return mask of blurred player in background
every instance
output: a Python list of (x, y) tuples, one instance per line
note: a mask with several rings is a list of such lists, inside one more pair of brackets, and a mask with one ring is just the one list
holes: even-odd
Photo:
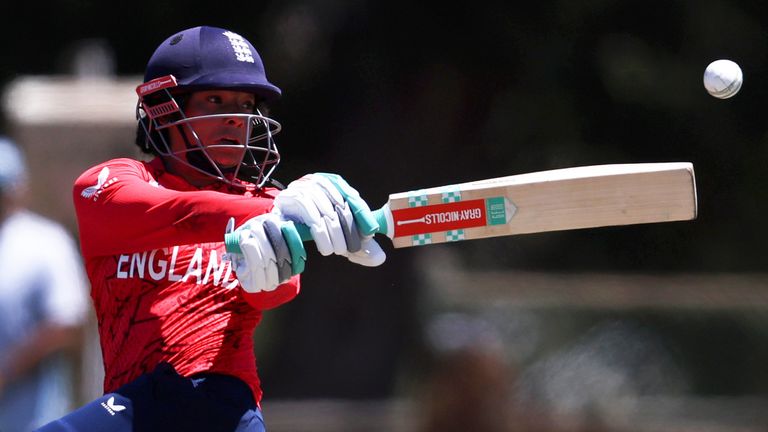
[[(261, 58), (249, 41), (237, 34), (221, 28), (195, 27), (170, 36), (155, 51), (147, 65), (144, 82), (139, 89), (137, 146), (154, 158), (147, 162), (131, 159), (110, 160), (87, 170), (75, 183), (73, 194), (80, 232), (81, 248), (92, 287), (92, 296), (98, 319), (105, 370), (104, 396), (41, 430), (136, 431), (157, 430), (264, 431), (260, 402), (263, 393), (257, 373), (252, 335), (264, 312), (291, 300), (299, 293), (299, 276), (307, 256), (293, 221), (309, 226), (318, 251), (323, 255), (338, 254), (365, 266), (381, 265), (386, 256), (372, 237), (378, 226), (367, 204), (339, 175), (309, 174), (283, 188), (270, 178), (280, 158), (273, 136), (281, 129), (279, 123), (264, 114), (265, 104), (280, 97), (282, 91), (267, 80)], [(224, 231), (235, 233), (229, 237), (238, 253), (225, 254)]]
[(72, 358), (80, 343), (88, 305), (86, 283), (80, 256), (74, 241), (63, 227), (24, 208), (24, 195), (26, 188), (26, 166), (21, 151), (8, 138), (0, 137), (0, 431), (27, 432), (63, 415), (72, 408), (74, 380)]

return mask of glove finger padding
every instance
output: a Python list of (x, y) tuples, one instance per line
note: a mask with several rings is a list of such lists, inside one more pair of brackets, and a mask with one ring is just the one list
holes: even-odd
[(291, 265), (291, 255), (287, 244), (277, 223), (269, 219), (265, 219), (263, 224), (264, 231), (271, 245), (275, 255), (278, 272), (278, 278), (280, 282), (286, 281), (292, 276)]
[(356, 224), (360, 233), (364, 237), (372, 237), (380, 227), (369, 206), (362, 198), (357, 190), (351, 186), (340, 176), (336, 174), (326, 173), (318, 173), (312, 175), (326, 178), (337, 189), (349, 206), (353, 215)]
[(366, 202), (361, 198), (359, 193), (338, 175), (326, 173), (308, 174), (289, 184), (287, 188), (279, 193), (275, 200), (275, 209), (285, 218), (308, 226), (319, 253), (323, 255), (335, 254), (345, 256), (352, 262), (367, 266), (378, 266), (385, 261), (386, 255), (372, 237), (379, 230), (379, 224)]
[(301, 223), (309, 227), (319, 253), (325, 256), (332, 254), (345, 255), (352, 248), (358, 250), (359, 246), (356, 237), (352, 235), (354, 228), (354, 217), (350, 208), (337, 188), (325, 177), (313, 175), (308, 175), (289, 184), (287, 188), (279, 193), (275, 200), (275, 207), (284, 218), (292, 221)]
[(361, 249), (361, 242), (362, 240), (354, 222), (351, 212), (347, 211), (345, 212), (337, 206), (337, 212), (340, 224), (345, 239), (347, 251), (344, 251), (352, 253), (357, 252)]
[(276, 257), (272, 247), (261, 223), (253, 223), (247, 229), (241, 230), (240, 249), (244, 258), (235, 269), (238, 279), (245, 290), (249, 292), (272, 291), (279, 285), (279, 273), (277, 268)]
[(273, 291), (278, 285), (287, 281), (290, 277), (303, 271), (306, 254), (299, 236), (292, 222), (281, 219), (277, 214), (267, 213), (251, 219), (234, 231), (239, 245), (240, 253), (233, 253), (229, 254), (239, 281), (244, 289), (249, 292)]

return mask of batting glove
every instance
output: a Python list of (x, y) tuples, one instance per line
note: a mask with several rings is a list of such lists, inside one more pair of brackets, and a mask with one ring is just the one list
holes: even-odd
[(380, 246), (373, 238), (379, 226), (369, 207), (357, 191), (353, 188), (341, 177), (335, 174), (316, 173), (304, 176), (290, 183), (287, 188), (279, 193), (274, 202), (275, 209), (285, 219), (308, 226), (320, 254), (325, 256), (335, 254), (347, 257), (351, 262), (367, 266), (378, 266), (385, 261), (386, 255)]
[(249, 220), (234, 230), (234, 219), (230, 219), (225, 235), (226, 250), (230, 252), (225, 256), (232, 264), (238, 279), (244, 290), (251, 293), (255, 293), (263, 291), (273, 291), (279, 285), (289, 280), (291, 276), (301, 273), (304, 269), (306, 258), (306, 252), (300, 237), (293, 222), (285, 220), (275, 213), (266, 213)]

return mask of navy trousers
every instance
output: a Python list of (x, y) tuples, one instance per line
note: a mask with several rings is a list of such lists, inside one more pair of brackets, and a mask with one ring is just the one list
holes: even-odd
[(69, 414), (40, 428), (37, 432), (150, 432), (189, 431), (241, 432), (265, 432), (262, 414), (254, 402), (250, 388), (238, 378), (216, 374), (200, 374), (189, 378), (181, 377), (169, 364), (161, 364), (153, 372), (143, 375), (112, 393), (106, 394)]

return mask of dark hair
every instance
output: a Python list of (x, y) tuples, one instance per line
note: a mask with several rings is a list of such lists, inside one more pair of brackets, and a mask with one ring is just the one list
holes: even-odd
[(147, 120), (142, 118), (137, 125), (136, 135), (135, 139), (135, 143), (143, 154), (149, 154), (157, 156), (159, 154), (155, 148), (150, 142), (149, 138), (146, 133), (144, 124)]

